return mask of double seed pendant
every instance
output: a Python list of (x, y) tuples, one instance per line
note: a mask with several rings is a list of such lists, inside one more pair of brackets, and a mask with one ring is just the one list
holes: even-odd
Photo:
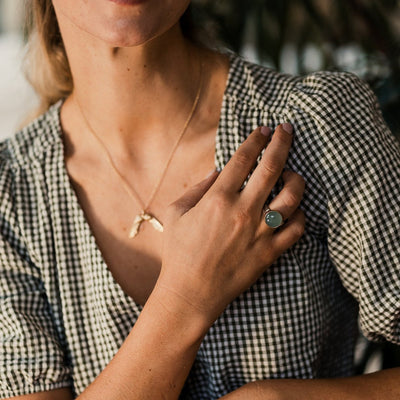
[(141, 224), (146, 221), (150, 222), (154, 229), (160, 232), (163, 232), (163, 227), (160, 221), (157, 219), (152, 215), (148, 213), (143, 210), (141, 213), (135, 216), (129, 235), (129, 238), (133, 238), (138, 234)]

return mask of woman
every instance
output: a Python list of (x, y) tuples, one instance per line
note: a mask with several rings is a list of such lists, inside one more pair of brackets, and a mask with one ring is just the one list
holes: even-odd
[[(193, 399), (304, 398), (359, 398), (377, 394), (386, 399), (399, 397), (398, 370), (384, 371), (366, 377), (334, 378), (351, 375), (358, 299), (362, 329), (371, 338), (384, 337), (399, 344), (399, 252), (397, 227), (399, 220), (399, 148), (390, 135), (369, 90), (353, 76), (342, 74), (314, 74), (302, 79), (290, 77), (197, 46), (182, 33), (180, 21), (190, 1), (122, 0), (36, 0), (31, 3), (36, 20), (36, 44), (41, 41), (45, 49), (36, 60), (51, 68), (32, 71), (44, 105), (53, 104), (47, 112), (1, 146), (1, 319), (2, 344), (1, 397), (36, 399), (131, 399), (182, 398)], [(307, 178), (303, 201), (308, 223), (298, 208), (304, 189), (303, 179), (292, 170)], [(295, 136), (282, 181), (275, 185), (285, 165), (292, 141), (293, 127)], [(269, 378), (328, 378), (311, 380), (273, 380)], [(267, 126), (276, 128), (268, 147), (271, 131)]]

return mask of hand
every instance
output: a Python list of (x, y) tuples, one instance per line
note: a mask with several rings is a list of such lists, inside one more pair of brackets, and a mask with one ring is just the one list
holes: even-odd
[(263, 155), (261, 161), (252, 174), (244, 189), (240, 190), (245, 180), (251, 171), (260, 153), (266, 146), (270, 136), (269, 130), (259, 128), (254, 131), (239, 148), (220, 174), (215, 173), (192, 188), (183, 196), (169, 206), (164, 223), (164, 240), (161, 272), (154, 290), (162, 290), (166, 306), (178, 302), (203, 317), (207, 330), (233, 299), (250, 287), (265, 270), (286, 250), (300, 238), (304, 230), (304, 215), (298, 208), (304, 189), (304, 180), (293, 172), (286, 171), (283, 175), (284, 187), (268, 207), (274, 210), (278, 210), (287, 221), (278, 231), (267, 226), (263, 220), (263, 206), (269, 194), (283, 170), (292, 141), (292, 135), (279, 126), (275, 132)]

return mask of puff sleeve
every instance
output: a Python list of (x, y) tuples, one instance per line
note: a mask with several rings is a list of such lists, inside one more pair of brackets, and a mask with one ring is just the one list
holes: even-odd
[(34, 264), (30, 257), (22, 234), (19, 229), (13, 197), (14, 187), (13, 171), (7, 159), (7, 153), (4, 145), (0, 145), (0, 398), (6, 398), (65, 387), (71, 385), (70, 371), (64, 361), (64, 353), (59, 343), (57, 331), (52, 318), (52, 313), (41, 278), (40, 268)]
[[(368, 338), (374, 340), (384, 339), (400, 344), (400, 152), (399, 145), (384, 122), (376, 98), (368, 86), (355, 76), (347, 73), (316, 73), (308, 76), (296, 87), (291, 110), (294, 121), (297, 113), (307, 113), (314, 130), (319, 129), (318, 138), (309, 138), (313, 152), (311, 156), (314, 170), (326, 199), (328, 218), (327, 236), (330, 257), (346, 289), (358, 300), (361, 329)], [(305, 125), (296, 127), (301, 131), (309, 130), (310, 126)]]

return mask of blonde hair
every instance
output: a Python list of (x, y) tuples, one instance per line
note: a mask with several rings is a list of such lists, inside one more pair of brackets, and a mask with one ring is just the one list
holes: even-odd
[(71, 93), (73, 88), (73, 81), (67, 57), (53, 6), (51, 0), (26, 0), (26, 31), (28, 38), (27, 51), (25, 61), (25, 73), (28, 80), (38, 95), (40, 103), (38, 108), (35, 113), (35, 116), (45, 112), (50, 106)]

